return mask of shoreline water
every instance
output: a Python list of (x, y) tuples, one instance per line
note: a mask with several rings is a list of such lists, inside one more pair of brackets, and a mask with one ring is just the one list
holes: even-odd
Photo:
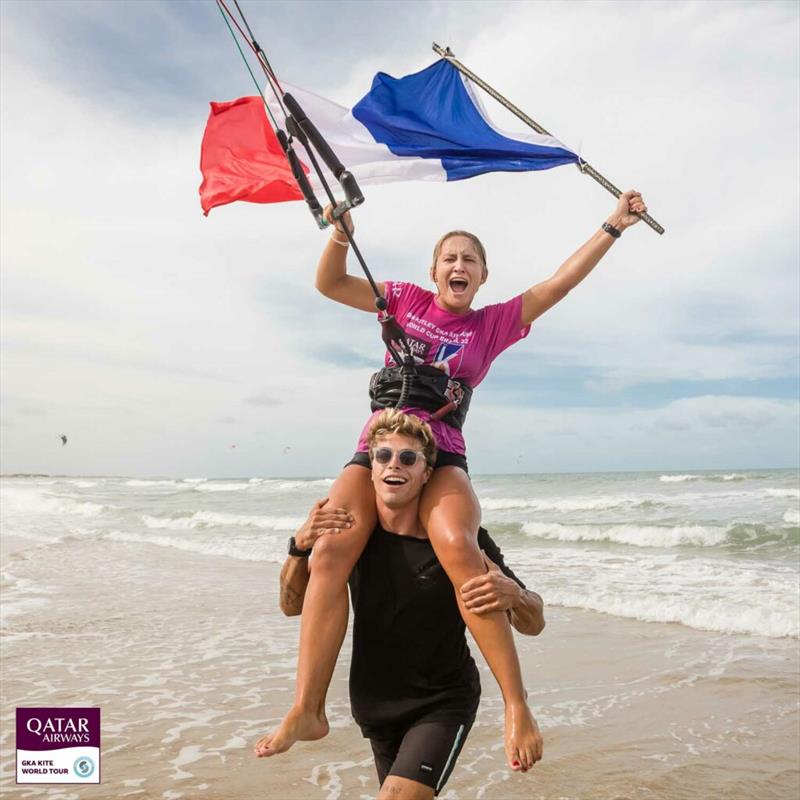
[[(1, 569), (29, 582), (31, 606), (7, 620), (3, 632), (1, 787), (9, 796), (61, 798), (104, 797), (317, 800), (347, 800), (374, 797), (377, 789), (369, 747), (350, 719), (347, 695), (348, 636), (328, 695), (332, 733), (320, 742), (300, 744), (278, 759), (260, 760), (251, 756), (252, 743), (279, 719), (291, 697), (298, 623), (277, 613), (277, 565), (210, 556), (143, 543), (70, 538), (55, 546), (4, 537)], [(480, 715), (444, 794), (445, 800), (540, 798), (687, 798), (725, 796), (731, 800), (795, 796), (800, 786), (797, 755), (797, 640), (698, 631), (681, 625), (645, 623), (582, 610), (549, 607), (547, 628), (540, 638), (517, 637), (526, 684), (545, 737), (545, 760), (526, 776), (514, 775), (504, 768), (502, 749), (502, 705), (493, 681), (474, 646), (484, 689)], [(14, 786), (13, 707), (25, 705), (99, 705), (103, 710), (103, 785), (91, 788)], [(87, 565), (85, 571), (64, 571), (64, 563)]]

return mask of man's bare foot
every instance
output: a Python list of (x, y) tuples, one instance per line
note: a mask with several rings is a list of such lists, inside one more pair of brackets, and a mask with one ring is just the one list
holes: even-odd
[(277, 729), (259, 739), (255, 746), (254, 751), (258, 757), (268, 757), (285, 752), (297, 741), (307, 741), (321, 739), (329, 733), (329, 725), (324, 714), (306, 713), (292, 707)]
[(543, 757), (543, 741), (536, 722), (527, 705), (523, 703), (519, 705), (507, 705), (505, 711), (505, 730), (504, 743), (508, 764), (512, 770), (525, 772)]

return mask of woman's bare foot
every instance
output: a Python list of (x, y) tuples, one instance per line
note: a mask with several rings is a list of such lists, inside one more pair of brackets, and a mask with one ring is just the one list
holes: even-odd
[(527, 705), (523, 703), (518, 705), (507, 705), (505, 711), (505, 730), (504, 743), (508, 764), (512, 770), (525, 772), (543, 757), (543, 741), (536, 722)]
[(277, 729), (259, 739), (255, 746), (254, 751), (258, 757), (268, 757), (285, 752), (297, 741), (307, 741), (321, 739), (329, 733), (329, 724), (323, 712), (319, 714), (306, 712), (292, 708), (287, 714)]

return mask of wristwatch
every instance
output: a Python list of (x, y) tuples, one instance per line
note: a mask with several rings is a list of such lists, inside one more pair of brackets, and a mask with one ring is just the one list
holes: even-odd
[(305, 558), (309, 557), (312, 551), (311, 549), (303, 550), (304, 549), (299, 549), (296, 545), (295, 537), (291, 536), (288, 542), (288, 555), (295, 557)]

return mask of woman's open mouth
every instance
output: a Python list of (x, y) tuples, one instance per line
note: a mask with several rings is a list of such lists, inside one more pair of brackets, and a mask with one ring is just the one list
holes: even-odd
[(454, 294), (459, 294), (463, 293), (467, 290), (468, 286), (468, 280), (461, 278), (455, 277), (450, 279), (449, 284), (448, 282), (449, 287)]

